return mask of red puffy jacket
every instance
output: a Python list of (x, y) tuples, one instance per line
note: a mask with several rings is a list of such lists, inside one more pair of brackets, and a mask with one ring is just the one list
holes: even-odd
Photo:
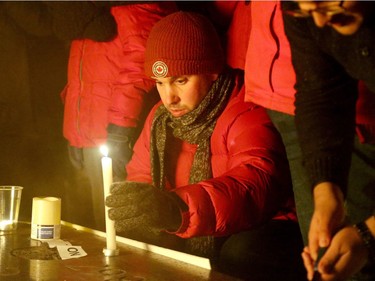
[[(211, 149), (211, 162), (213, 178), (194, 184), (189, 184), (189, 173), (197, 146), (177, 139), (168, 148), (166, 159), (166, 166), (167, 188), (176, 193), (188, 206), (188, 211), (182, 213), (183, 219), (181, 227), (175, 234), (184, 238), (202, 235), (210, 235), (219, 236), (228, 235), (250, 228), (270, 219), (290, 219), (296, 221), (291, 183), (288, 164), (281, 139), (266, 113), (265, 109), (250, 103), (244, 102), (244, 88), (237, 86), (233, 92), (232, 97), (222, 114), (218, 119), (210, 141)], [(160, 103), (153, 108), (147, 118), (142, 132), (135, 145), (133, 157), (127, 166), (127, 180), (139, 182), (152, 183), (150, 160), (150, 143), (151, 125), (155, 111)]]
[(166, 15), (176, 11), (175, 2), (161, 2), (153, 4), (140, 4), (117, 6), (111, 7), (111, 12), (117, 22), (118, 34), (112, 41), (104, 42), (98, 42), (88, 39), (76, 40), (72, 41), (68, 66), (68, 82), (64, 90), (61, 94), (64, 102), (64, 117), (63, 134), (73, 147), (92, 147), (100, 145), (106, 141), (107, 133), (106, 128), (109, 123), (125, 127), (137, 127), (140, 114), (143, 106), (144, 94), (148, 92), (155, 83), (143, 74), (144, 55), (146, 42), (149, 33), (154, 24)]

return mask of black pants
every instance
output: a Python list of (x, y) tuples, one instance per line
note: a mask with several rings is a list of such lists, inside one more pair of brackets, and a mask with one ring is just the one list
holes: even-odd
[(239, 233), (231, 236), (221, 243), (217, 258), (212, 261), (212, 267), (218, 271), (244, 280), (255, 281), (292, 281), (307, 280), (306, 275), (301, 256), (303, 248), (303, 243), (298, 224), (290, 221), (273, 220), (265, 224), (252, 230)]

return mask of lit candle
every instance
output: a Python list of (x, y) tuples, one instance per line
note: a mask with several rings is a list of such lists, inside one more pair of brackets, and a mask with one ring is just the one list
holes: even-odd
[[(116, 248), (116, 233), (114, 223), (115, 222), (108, 217), (108, 212), (109, 208), (105, 205), (105, 213), (106, 235), (106, 249), (102, 250), (105, 256), (111, 256), (118, 255), (119, 251)], [(112, 159), (108, 155), (108, 148), (105, 146), (101, 146), (100, 151), (102, 152), (103, 156), (101, 160), (102, 168), (103, 179), (104, 195), (104, 203), (106, 198), (110, 193), (110, 187), (113, 181), (112, 170)]]

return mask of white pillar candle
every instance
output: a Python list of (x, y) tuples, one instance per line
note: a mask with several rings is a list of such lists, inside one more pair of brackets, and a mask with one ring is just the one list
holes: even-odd
[(59, 239), (61, 230), (61, 199), (56, 197), (33, 197), (32, 208), (31, 233), (31, 238), (39, 240)]
[[(101, 160), (102, 168), (103, 179), (104, 195), (104, 205), (106, 197), (110, 194), (110, 187), (113, 181), (112, 170), (112, 159), (106, 155), (108, 155), (108, 148), (105, 146), (101, 146), (100, 149), (103, 155), (104, 155)], [(114, 223), (115, 222), (108, 217), (108, 212), (109, 208), (105, 205), (105, 213), (106, 235), (106, 247), (103, 251), (106, 256), (110, 256), (117, 255), (118, 251), (116, 248), (116, 233)]]

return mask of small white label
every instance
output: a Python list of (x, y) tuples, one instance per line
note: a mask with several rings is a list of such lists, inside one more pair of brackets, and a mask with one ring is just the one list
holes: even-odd
[(87, 253), (83, 250), (81, 246), (57, 246), (57, 249), (62, 260), (70, 259), (75, 258), (79, 258), (87, 255)]
[(56, 239), (60, 239), (61, 225), (44, 225), (32, 224), (31, 233), (31, 238), (34, 239), (43, 240)]

